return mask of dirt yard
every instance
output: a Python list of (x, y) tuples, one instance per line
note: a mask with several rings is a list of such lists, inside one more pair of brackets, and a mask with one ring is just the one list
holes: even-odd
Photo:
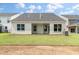
[(66, 55), (79, 54), (79, 46), (0, 46), (0, 55)]

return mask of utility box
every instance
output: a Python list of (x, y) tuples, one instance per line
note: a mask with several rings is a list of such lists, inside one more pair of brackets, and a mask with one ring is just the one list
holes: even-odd
[(69, 32), (67, 31), (66, 30), (64, 34), (66, 35), (64, 36), (69, 36)]

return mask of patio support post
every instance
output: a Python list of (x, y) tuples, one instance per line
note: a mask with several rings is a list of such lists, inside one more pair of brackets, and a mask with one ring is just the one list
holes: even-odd
[(78, 31), (77, 30), (77, 25), (76, 28), (76, 35)]
[(66, 23), (65, 30), (65, 36), (69, 36), (68, 25), (68, 19), (66, 19)]

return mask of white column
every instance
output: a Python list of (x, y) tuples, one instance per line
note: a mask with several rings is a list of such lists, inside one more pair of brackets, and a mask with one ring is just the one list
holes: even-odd
[(54, 23), (50, 23), (50, 30), (49, 34), (53, 34), (54, 32), (53, 27), (54, 29), (53, 24)]
[(78, 31), (77, 30), (77, 25), (76, 28), (76, 35)]

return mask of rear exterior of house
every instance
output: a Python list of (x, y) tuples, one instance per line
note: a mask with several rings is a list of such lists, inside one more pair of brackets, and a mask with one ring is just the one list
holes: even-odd
[[(0, 32), (11, 32), (13, 34), (63, 34), (65, 31), (66, 25), (66, 21), (64, 20), (68, 20), (68, 29), (69, 33), (77, 33), (78, 35), (79, 31), (79, 15), (62, 15), (63, 17), (61, 17), (52, 13), (25, 13), (19, 16), (20, 17), (15, 17), (15, 18), (11, 20), (10, 17), (11, 19), (13, 15), (17, 15), (14, 13), (10, 14), (12, 13), (8, 14), (10, 13), (1, 13), (0, 16)], [(64, 16), (66, 18), (63, 18)]]
[(66, 24), (66, 22), (63, 18), (52, 13), (26, 13), (28, 14), (25, 13), (19, 16), (20, 17), (14, 18), (11, 22), (11, 33), (14, 34), (63, 34), (65, 30)]

